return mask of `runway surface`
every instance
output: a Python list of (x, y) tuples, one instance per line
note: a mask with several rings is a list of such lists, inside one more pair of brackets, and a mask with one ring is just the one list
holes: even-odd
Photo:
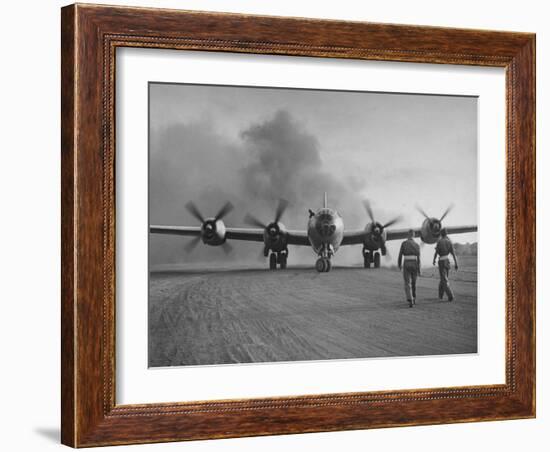
[(311, 267), (290, 268), (286, 270), (246, 269), (206, 271), (167, 271), (151, 273), (149, 311), (149, 366), (199, 365), (402, 356), (477, 353), (477, 275), (475, 258), (461, 259), (461, 270), (450, 273), (456, 300), (452, 302), (437, 299), (438, 274), (435, 268), (425, 269), (417, 285), (417, 305), (411, 309), (405, 301), (402, 274), (394, 269), (367, 269), (351, 267), (334, 267), (330, 273), (318, 273)]

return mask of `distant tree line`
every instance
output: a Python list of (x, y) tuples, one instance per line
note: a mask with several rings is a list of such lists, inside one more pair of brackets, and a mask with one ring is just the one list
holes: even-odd
[(473, 243), (464, 243), (466, 244), (456, 243), (454, 245), (456, 254), (459, 255), (477, 256), (478, 246), (477, 242)]

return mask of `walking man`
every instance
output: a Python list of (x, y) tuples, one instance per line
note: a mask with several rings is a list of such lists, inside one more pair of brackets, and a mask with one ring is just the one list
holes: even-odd
[(408, 231), (408, 236), (407, 240), (403, 241), (400, 248), (398, 259), (398, 268), (403, 270), (404, 285), (406, 298), (409, 304), (409, 307), (412, 308), (416, 301), (416, 281), (418, 276), (420, 276), (420, 248), (414, 239), (414, 232), (412, 229)]
[(454, 297), (452, 290), (449, 284), (450, 261), (449, 254), (454, 258), (455, 270), (458, 270), (458, 263), (453, 244), (447, 235), (447, 231), (444, 227), (441, 231), (441, 236), (436, 245), (433, 261), (433, 265), (435, 266), (437, 256), (439, 255), (438, 265), (440, 277), (439, 290), (439, 299), (441, 300), (446, 293), (449, 301), (453, 301)]

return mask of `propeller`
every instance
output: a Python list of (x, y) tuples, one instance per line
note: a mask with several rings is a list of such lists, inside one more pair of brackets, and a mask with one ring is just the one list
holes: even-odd
[(226, 255), (232, 252), (234, 248), (233, 247), (230, 243), (226, 242), (224, 242), (221, 246)]
[(380, 235), (386, 227), (388, 227), (402, 220), (401, 216), (396, 217), (393, 219), (383, 224), (380, 223), (375, 220), (373, 211), (369, 200), (363, 200), (363, 204), (368, 215), (371, 221), (375, 228), (378, 228), (377, 234)]
[(246, 224), (264, 229), (268, 226), (267, 225), (254, 216), (250, 214), (247, 214), (243, 220)]
[(184, 250), (188, 253), (190, 253), (195, 249), (199, 242), (200, 242), (201, 238), (200, 236), (195, 236), (184, 246)]
[(418, 211), (427, 219), (431, 219), (430, 218), (426, 212), (418, 205), (415, 206), (417, 210)]
[(454, 203), (451, 203), (447, 209), (445, 211), (441, 217), (439, 221), (442, 222), (443, 220), (450, 212), (454, 207)]
[[(189, 201), (185, 206), (186, 210), (196, 219), (201, 223), (201, 228), (202, 230), (201, 235), (195, 237), (184, 246), (185, 252), (192, 252), (203, 237), (206, 240), (212, 239), (215, 235), (217, 231), (217, 221), (225, 217), (228, 213), (232, 211), (234, 207), (232, 203), (228, 201), (222, 206), (213, 218), (205, 218), (197, 206), (193, 201)], [(226, 254), (232, 251), (233, 247), (225, 241), (221, 246)]]
[(189, 213), (201, 223), (201, 224), (205, 222), (205, 220), (203, 216), (198, 208), (193, 201), (189, 201), (185, 206)]
[(454, 203), (451, 203), (443, 213), (439, 219), (435, 217), (431, 217), (418, 205), (415, 206), (418, 212), (422, 214), (425, 218), (429, 220), (431, 227), (435, 223), (439, 224), (439, 229), (441, 229), (441, 223), (452, 210), (454, 207)]
[(284, 199), (280, 199), (276, 211), (275, 220), (273, 221), (278, 222), (279, 222), (282, 217), (288, 206), (288, 201)]
[(221, 219), (223, 218), (234, 209), (234, 207), (232, 203), (228, 201), (225, 205), (221, 207), (221, 208), (215, 216), (214, 218), (216, 221)]
[(266, 257), (272, 247), (278, 244), (281, 245), (282, 233), (284, 234), (284, 226), (279, 223), (287, 208), (289, 203), (284, 199), (280, 199), (275, 212), (275, 216), (273, 221), (269, 223), (264, 222), (248, 212), (242, 221), (247, 224), (264, 230), (264, 248), (260, 253), (259, 258), (261, 259)]
[(271, 224), (267, 224), (256, 217), (248, 213), (243, 220), (246, 224), (264, 229), (273, 229), (274, 233), (278, 233), (278, 228), (277, 224), (280, 220), (284, 214), (288, 206), (288, 201), (284, 199), (280, 199), (280, 200), (275, 212), (275, 216), (274, 220)]
[[(199, 243), (201, 239), (201, 237), (200, 236), (196, 236), (191, 240), (184, 246), (184, 250), (188, 253), (189, 253), (193, 252), (196, 247)], [(227, 254), (231, 253), (234, 249), (232, 245), (228, 242), (224, 242), (221, 246), (221, 247), (226, 254)]]
[[(195, 218), (202, 224), (207, 221), (202, 214), (196, 205), (193, 201), (189, 201), (185, 206), (189, 213)], [(223, 205), (213, 219), (215, 221), (219, 220), (223, 218), (230, 212), (235, 208), (232, 203), (228, 201)]]

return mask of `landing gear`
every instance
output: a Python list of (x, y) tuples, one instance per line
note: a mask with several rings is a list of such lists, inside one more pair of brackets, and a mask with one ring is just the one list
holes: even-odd
[(277, 266), (277, 257), (276, 253), (271, 253), (269, 261), (269, 266), (270, 270), (276, 270)]
[(375, 254), (374, 252), (374, 266), (375, 268), (379, 268), (380, 266), (380, 253), (376, 252)]
[(280, 269), (286, 269), (287, 266), (288, 250), (282, 250), (284, 251), (276, 252), (272, 252), (269, 257), (269, 266), (270, 270), (275, 270), (277, 269), (277, 265), (279, 265)]
[(278, 254), (278, 262), (281, 270), (282, 269), (286, 269), (287, 265), (287, 258), (288, 254), (286, 252), (282, 252)]
[(375, 269), (380, 267), (380, 254), (377, 250), (377, 252), (371, 252), (368, 250), (363, 249), (364, 264), (364, 268), (370, 268), (371, 264), (373, 264)]
[(319, 257), (316, 263), (316, 270), (319, 272), (329, 272), (332, 266), (330, 259), (334, 253), (334, 250), (331, 244), (324, 244), (319, 251)]
[(316, 262), (316, 270), (319, 272), (324, 272), (325, 270), (325, 259), (323, 258), (319, 258)]
[(371, 262), (371, 253), (369, 252), (363, 252), (364, 260), (364, 268), (370, 268)]
[(321, 257), (316, 262), (316, 270), (321, 273), (322, 272), (329, 272), (331, 269), (331, 262), (329, 258)]

